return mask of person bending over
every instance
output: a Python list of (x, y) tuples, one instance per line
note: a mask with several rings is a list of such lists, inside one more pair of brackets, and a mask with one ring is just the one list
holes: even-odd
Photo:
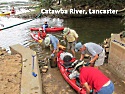
[(90, 66), (93, 66), (94, 68), (94, 66), (98, 68), (98, 66), (103, 65), (105, 57), (105, 50), (99, 45), (95, 43), (91, 42), (85, 43), (83, 46), (81, 42), (77, 43), (75, 46), (75, 50), (76, 52), (80, 51), (81, 53), (80, 61), (81, 59), (82, 61), (84, 59), (84, 55), (87, 54), (89, 54), (91, 56), (91, 60), (87, 63), (90, 64)]
[(87, 94), (93, 94), (93, 89), (95, 93), (96, 91), (96, 94), (112, 94), (114, 90), (114, 85), (112, 81), (99, 70), (96, 68), (92, 67), (78, 66), (76, 64), (76, 69), (79, 73), (80, 72), (79, 78), (80, 80), (81, 87), (86, 89)]

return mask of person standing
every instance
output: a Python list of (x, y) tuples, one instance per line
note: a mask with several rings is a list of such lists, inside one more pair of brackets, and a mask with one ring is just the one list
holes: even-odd
[(76, 52), (80, 51), (81, 53), (80, 61), (81, 59), (82, 61), (84, 59), (84, 55), (87, 54), (89, 54), (91, 57), (91, 59), (88, 64), (90, 64), (90, 66), (97, 67), (98, 69), (98, 66), (103, 65), (105, 57), (105, 50), (99, 45), (95, 43), (91, 42), (85, 43), (83, 46), (81, 42), (77, 43), (75, 46), (75, 50)]
[(78, 39), (78, 35), (75, 30), (68, 28), (64, 28), (63, 32), (64, 34), (63, 38), (64, 36), (64, 41), (67, 40), (67, 47), (68, 51), (71, 50), (74, 57), (75, 57), (75, 49), (74, 51), (75, 47), (75, 43), (76, 43)]
[(93, 89), (95, 93), (96, 91), (96, 94), (112, 94), (114, 90), (114, 85), (112, 81), (105, 75), (99, 70), (97, 68), (91, 67), (85, 67), (82, 65), (79, 64), (75, 66), (76, 70), (79, 72), (80, 72), (79, 78), (80, 80), (81, 87), (86, 89), (87, 94), (93, 94)]

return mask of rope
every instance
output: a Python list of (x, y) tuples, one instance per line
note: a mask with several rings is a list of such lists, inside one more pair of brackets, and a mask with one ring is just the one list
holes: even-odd
[(23, 22), (10, 26), (0, 29), (0, 31), (3, 30), (14, 27), (15, 26), (16, 26), (29, 22), (34, 20), (40, 17), (41, 15), (41, 13), (39, 13), (35, 18), (28, 21)]

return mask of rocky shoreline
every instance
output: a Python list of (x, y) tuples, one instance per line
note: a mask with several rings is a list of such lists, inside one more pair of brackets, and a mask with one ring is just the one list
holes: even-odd
[[(22, 64), (21, 59), (22, 59), (20, 55), (18, 54), (12, 55), (7, 52), (6, 49), (0, 48), (0, 81), (1, 86), (0, 87), (0, 94), (20, 94), (21, 86), (21, 78)], [(33, 47), (29, 47), (32, 49), (37, 52), (39, 65), (41, 72), (42, 77), (43, 79), (42, 78), (43, 89), (44, 94), (49, 94), (49, 93), (53, 94), (57, 92), (60, 94), (65, 93), (69, 93), (76, 94), (76, 93), (66, 82), (61, 75), (57, 66), (57, 68), (50, 68), (50, 66), (48, 66), (47, 70), (44, 71), (43, 68), (44, 70), (43, 64), (45, 64), (46, 63), (41, 63), (45, 61), (41, 61), (44, 59), (46, 61), (44, 58), (46, 56), (40, 55), (46, 52), (44, 51), (46, 50), (38, 50), (38, 48), (43, 47), (40, 45), (34, 45)], [(115, 86), (115, 92), (112, 94), (123, 94), (125, 84), (124, 80), (121, 79), (115, 74), (110, 71), (111, 69), (107, 62), (99, 69), (105, 74), (112, 80)], [(106, 39), (103, 44), (104, 48), (106, 48), (109, 46), (105, 46), (109, 44), (110, 40), (111, 39)], [(49, 53), (44, 54), (48, 56)], [(53, 87), (53, 84), (57, 85)], [(108, 52), (107, 50), (107, 54), (108, 55)], [(65, 86), (67, 87), (62, 87)], [(107, 56), (107, 58), (109, 57)], [(49, 65), (48, 63), (47, 65)], [(57, 79), (58, 77), (58, 81)]]

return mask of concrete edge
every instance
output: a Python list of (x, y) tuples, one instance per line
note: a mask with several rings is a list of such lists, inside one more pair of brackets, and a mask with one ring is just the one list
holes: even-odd
[[(22, 59), (22, 70), (21, 85), (21, 89), (20, 94), (42, 94), (42, 83), (41, 76), (39, 68), (38, 61), (36, 54), (36, 52), (35, 52), (29, 48), (26, 48), (19, 44), (14, 45), (10, 46), (11, 54), (15, 54), (17, 53), (21, 55)], [(34, 60), (34, 71), (37, 75), (35, 78), (32, 74), (33, 71), (32, 64), (33, 66), (32, 62), (33, 58), (32, 60), (32, 55), (35, 55)]]

